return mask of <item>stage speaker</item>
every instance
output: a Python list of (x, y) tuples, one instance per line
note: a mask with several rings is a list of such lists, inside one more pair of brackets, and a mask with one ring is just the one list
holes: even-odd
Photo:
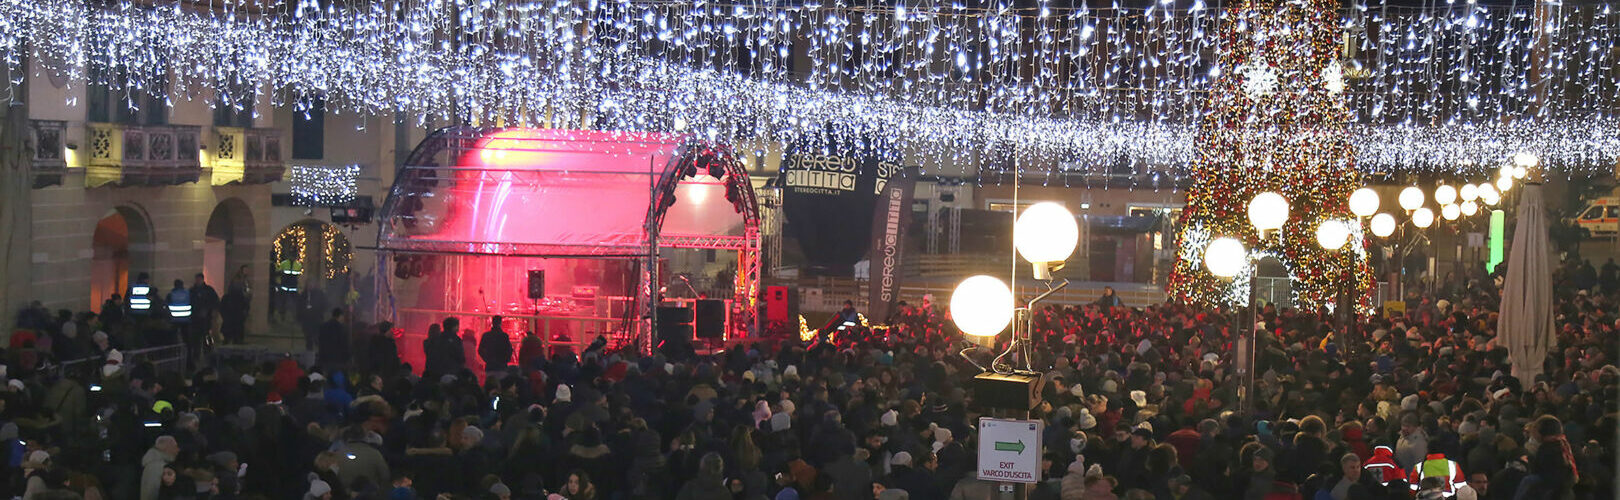
[[(692, 327), (690, 323), (660, 321), (657, 326), (658, 340), (657, 346), (665, 356), (674, 359), (684, 359), (692, 355)], [(678, 308), (687, 311), (691, 309)]]
[(789, 289), (785, 286), (767, 286), (765, 300), (766, 304), (766, 319), (773, 322), (778, 321), (787, 322), (789, 317)]
[(539, 300), (545, 297), (545, 270), (528, 270), (527, 293), (528, 298), (532, 300)]
[(671, 325), (678, 324), (690, 324), (693, 320), (693, 310), (688, 307), (661, 306), (657, 308), (657, 322), (660, 328), (667, 324)]
[(694, 335), (699, 338), (720, 338), (724, 336), (725, 316), (725, 306), (723, 300), (713, 299), (696, 300), (694, 312), (695, 322)]

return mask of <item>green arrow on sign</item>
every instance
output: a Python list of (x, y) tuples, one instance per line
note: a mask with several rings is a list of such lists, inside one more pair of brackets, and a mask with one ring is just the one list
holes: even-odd
[(1022, 454), (1026, 447), (1024, 443), (1021, 440), (1017, 442), (1006, 442), (996, 441), (993, 448), (997, 451), (1013, 451), (1019, 454)]

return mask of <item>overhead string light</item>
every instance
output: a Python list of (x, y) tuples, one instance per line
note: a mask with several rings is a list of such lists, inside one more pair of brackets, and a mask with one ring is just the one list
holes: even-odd
[[(937, 174), (989, 161), (984, 152), (1017, 157), (1017, 164), (1063, 174), (1109, 171), (1119, 164), (1182, 166), (1194, 162), (1193, 140), (1212, 82), (1224, 70), (1207, 57), (1230, 16), (1195, 0), (1190, 7), (1155, 1), (1145, 7), (1071, 8), (998, 0), (967, 5), (957, 0), (810, 0), (800, 3), (621, 0), (498, 2), (486, 0), (278, 1), (217, 0), (203, 3), (173, 1), (0, 0), (0, 54), (15, 89), (25, 59), (39, 62), (35, 74), (125, 89), (128, 96), (168, 92), (249, 113), (261, 94), (275, 105), (322, 103), (334, 113), (405, 113), (440, 122), (509, 123), (623, 131), (673, 131), (677, 122), (692, 124), (684, 133), (718, 141), (793, 141), (830, 124), (902, 143), (914, 162)], [(1620, 91), (1615, 72), (1620, 55), (1613, 47), (1620, 16), (1606, 5), (1496, 6), (1454, 1), (1426, 8), (1355, 4), (1340, 13), (1345, 36), (1332, 89), (1347, 102), (1357, 166), (1366, 171), (1453, 171), (1495, 163), (1515, 152), (1533, 152), (1553, 171), (1602, 171), (1620, 159)]]

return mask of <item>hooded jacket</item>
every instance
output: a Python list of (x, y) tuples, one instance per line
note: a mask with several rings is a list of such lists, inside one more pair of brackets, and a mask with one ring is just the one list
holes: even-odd
[(1398, 479), (1406, 480), (1407, 476), (1404, 470), (1395, 461), (1392, 449), (1387, 446), (1377, 446), (1373, 451), (1372, 457), (1363, 465), (1364, 470), (1371, 475), (1382, 485), (1386, 485), (1391, 481)]
[(152, 447), (142, 456), (141, 463), (143, 467), (140, 484), (140, 500), (157, 500), (162, 484), (162, 472), (165, 466), (173, 462), (175, 458)]

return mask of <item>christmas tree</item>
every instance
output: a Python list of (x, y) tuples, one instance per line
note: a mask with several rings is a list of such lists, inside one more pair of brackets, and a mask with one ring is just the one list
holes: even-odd
[[(1343, 68), (1337, 60), (1341, 35), (1336, 0), (1248, 0), (1229, 7), (1221, 36), (1216, 79), (1200, 127), (1194, 184), (1188, 193), (1188, 203), (1179, 222), (1179, 256), (1169, 284), (1170, 292), (1184, 302), (1207, 304), (1246, 304), (1253, 265), (1232, 279), (1213, 276), (1204, 264), (1204, 249), (1211, 239), (1228, 236), (1243, 241), (1253, 260), (1270, 256), (1282, 261), (1292, 279), (1296, 302), (1302, 309), (1333, 304), (1346, 291), (1363, 304), (1372, 277), (1359, 224), (1348, 209), (1348, 197), (1362, 183), (1345, 126), (1351, 117), (1344, 103)], [(1248, 204), (1257, 194), (1269, 191), (1279, 193), (1289, 201), (1289, 219), (1282, 229), (1261, 239), (1248, 220)], [(1316, 242), (1316, 229), (1326, 220), (1347, 221), (1352, 229), (1350, 242), (1339, 250), (1325, 250)]]

